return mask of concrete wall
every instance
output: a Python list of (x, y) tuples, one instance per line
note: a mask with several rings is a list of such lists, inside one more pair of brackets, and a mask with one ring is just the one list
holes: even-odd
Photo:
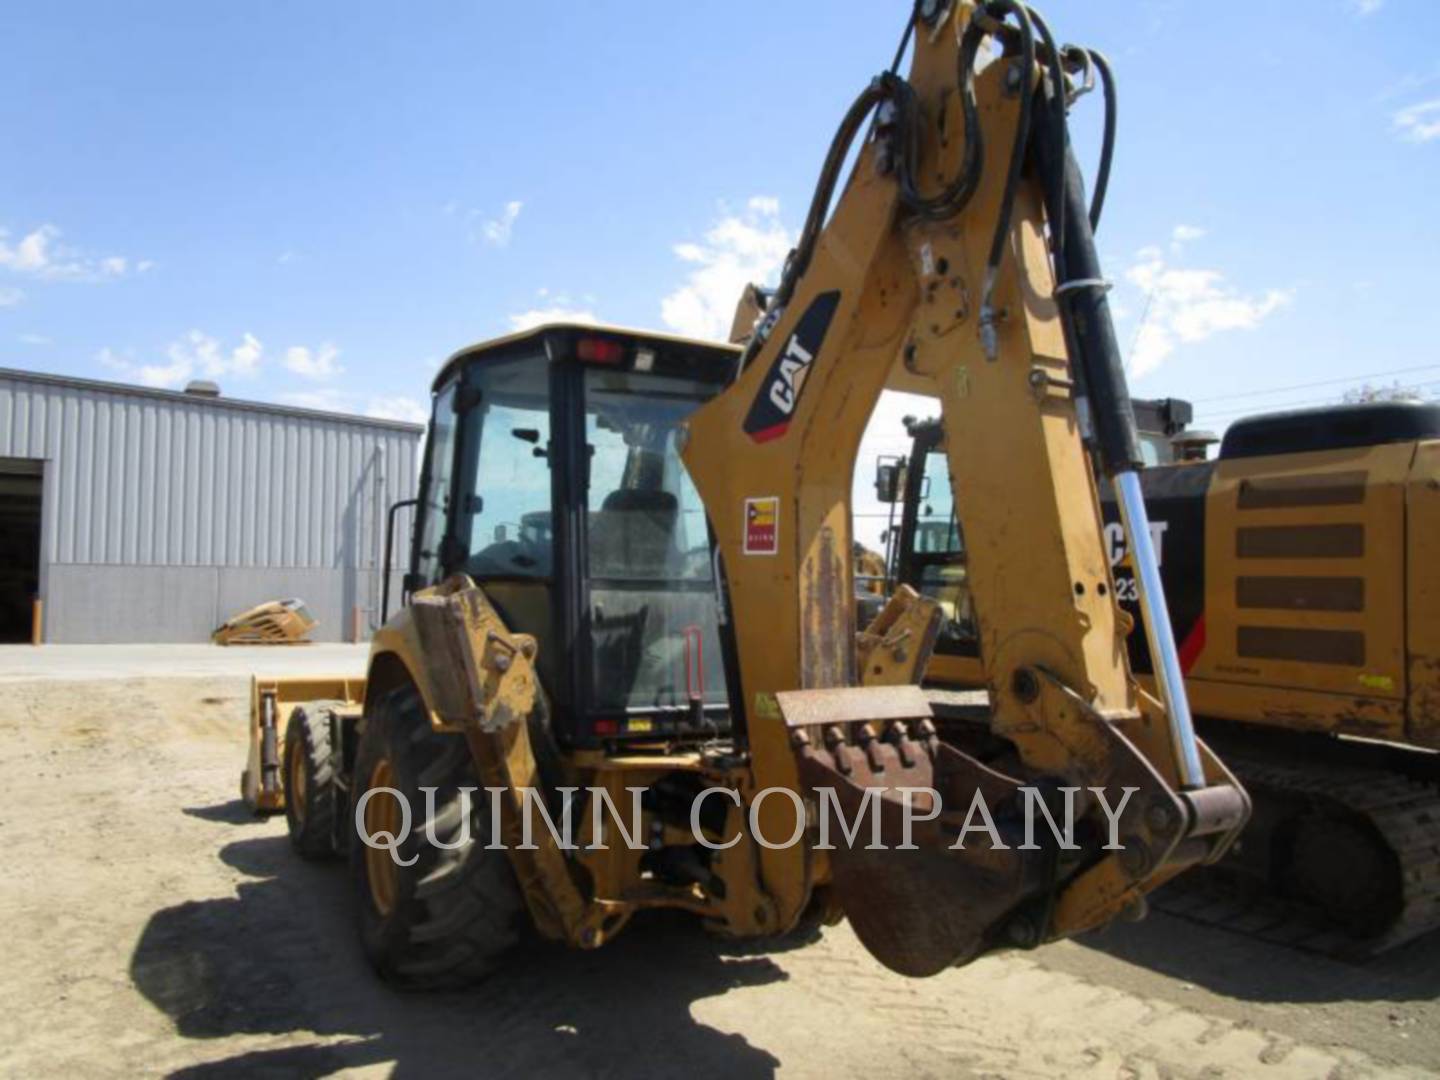
[[(205, 641), (221, 622), (265, 600), (300, 597), (319, 621), (312, 640), (334, 642), (351, 641), (354, 601), (362, 596), (362, 637), (367, 635), (375, 618), (368, 606), (372, 586), (343, 571), (303, 569), (252, 569), (217, 566), (195, 567), (123, 567), (111, 565), (75, 564), (51, 567), (45, 616), (47, 641), (70, 643), (172, 643)], [(391, 580), (392, 612), (398, 600), (401, 573), (396, 571)]]

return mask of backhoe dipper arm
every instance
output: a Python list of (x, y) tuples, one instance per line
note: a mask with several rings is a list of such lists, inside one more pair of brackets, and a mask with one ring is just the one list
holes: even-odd
[[(1089, 67), (1091, 53), (1056, 49), (1042, 20), (1016, 1), (917, 4), (911, 75), (877, 77), (844, 118), (799, 245), (733, 386), (692, 416), (684, 458), (709, 511), (725, 567), (755, 788), (836, 789), (844, 807), (879, 787), (887, 839), (911, 816), (915, 844), (906, 851), (829, 851), (830, 871), (839, 901), (868, 948), (895, 969), (921, 975), (1003, 944), (1033, 944), (1108, 921), (1183, 867), (1219, 854), (1248, 816), (1245, 794), (1190, 730), (1179, 679), (1168, 687), (1171, 711), (1139, 692), (1126, 661), (1127, 621), (1116, 605), (1076, 400), (1083, 385), (1108, 470), (1123, 480), (1138, 464), (1134, 426), (1077, 171), (1067, 143), (1064, 64)], [(940, 397), (993, 711), (992, 730), (1015, 747), (1011, 759), (982, 763), (937, 740), (917, 691), (857, 688), (850, 490), (861, 436), (893, 369), (908, 387)], [(1078, 847), (1007, 844), (1027, 787), (1074, 800)], [(760, 871), (783, 919), (792, 920), (806, 901), (811, 875), (797, 870), (792, 850), (763, 850)], [(757, 821), (770, 839), (799, 829), (791, 800), (766, 798)], [(850, 143), (873, 111), (875, 117), (843, 194), (824, 223), (836, 175)], [(977, 793), (997, 812), (995, 832), (963, 831)], [(1143, 504), (1126, 512), (1137, 559), (1149, 552)], [(935, 788), (944, 806), (907, 806), (905, 789)], [(976, 56), (996, 36), (1005, 53), (976, 73)], [(1134, 789), (1111, 829), (1100, 802), (1114, 809)], [(1161, 658), (1175, 646), (1151, 643)]]

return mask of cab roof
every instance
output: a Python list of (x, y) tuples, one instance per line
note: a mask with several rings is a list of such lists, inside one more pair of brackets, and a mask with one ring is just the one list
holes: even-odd
[(742, 350), (741, 346), (613, 325), (562, 321), (545, 323), (538, 326), (469, 345), (452, 354), (443, 364), (432, 385), (432, 391), (436, 391), (453, 376), (461, 364), (493, 355), (510, 354), (532, 343), (543, 345), (551, 361), (573, 359), (576, 344), (582, 339), (587, 338), (651, 348), (668, 354), (684, 354), (693, 360), (699, 360), (707, 367), (713, 364), (717, 379), (729, 377)]

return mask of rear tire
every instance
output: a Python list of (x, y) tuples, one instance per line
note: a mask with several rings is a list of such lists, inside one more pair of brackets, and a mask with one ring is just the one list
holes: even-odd
[[(430, 989), (464, 985), (494, 972), (503, 954), (521, 942), (527, 923), (526, 907), (504, 850), (485, 850), (490, 840), (489, 803), (483, 788), (471, 793), (468, 839), (461, 843), (465, 820), (460, 788), (481, 788), (464, 737), (434, 732), (415, 688), (405, 687), (387, 694), (366, 717), (356, 756), (349, 829), (358, 829), (355, 819), (365, 791), (386, 786), (401, 794), (410, 807), (411, 831), (394, 852), (372, 848), (359, 839), (351, 845), (351, 876), (356, 896), (362, 941), (368, 958), (384, 979), (407, 987)], [(393, 794), (372, 795), (361, 813), (366, 832), (373, 835), (381, 828), (403, 836), (403, 821)], [(422, 787), (434, 787), (434, 817), (426, 821), (427, 803)]]
[(339, 853), (337, 821), (343, 799), (339, 784), (339, 771), (333, 741), (333, 717), (329, 708), (321, 704), (311, 703), (294, 708), (287, 725), (283, 766), (285, 781), (285, 810), (292, 847), (304, 858), (312, 860), (334, 859)]

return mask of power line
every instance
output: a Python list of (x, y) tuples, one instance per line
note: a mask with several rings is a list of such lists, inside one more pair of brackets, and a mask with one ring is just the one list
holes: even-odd
[(1361, 382), (1368, 379), (1430, 371), (1440, 369), (1440, 363), (1420, 366), (1359, 374), (1346, 377), (1276, 387), (1264, 390), (1245, 391), (1202, 398), (1193, 399), (1196, 404), (1207, 402), (1246, 398), (1306, 389)]
[[(1272, 403), (1263, 406), (1263, 411), (1277, 411), (1315, 406), (1340, 404), (1333, 398), (1309, 398), (1309, 399)], [(1256, 410), (1248, 406), (1201, 412), (1197, 409), (1197, 424), (1202, 420), (1226, 419), (1254, 414)], [(1415, 392), (1440, 386), (1440, 379), (1400, 387), (1390, 388), (1402, 392)]]

